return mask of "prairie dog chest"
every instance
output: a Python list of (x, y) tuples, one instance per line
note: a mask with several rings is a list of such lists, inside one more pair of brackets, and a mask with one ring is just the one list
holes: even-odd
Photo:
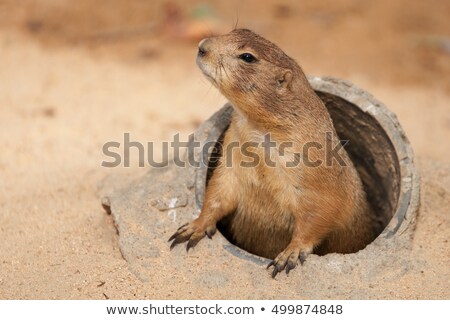
[(256, 193), (261, 197), (268, 197), (272, 201), (276, 202), (283, 208), (295, 207), (301, 192), (300, 186), (302, 169), (299, 164), (292, 166), (286, 165), (294, 161), (293, 147), (284, 149), (280, 151), (280, 142), (275, 139), (273, 135), (260, 132), (241, 119), (234, 119), (224, 139), (224, 163), (232, 173), (240, 193), (243, 198), (254, 197)]

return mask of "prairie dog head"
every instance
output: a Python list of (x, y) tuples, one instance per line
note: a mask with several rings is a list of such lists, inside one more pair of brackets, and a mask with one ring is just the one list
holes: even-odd
[(306, 78), (297, 63), (274, 44), (253, 32), (246, 29), (236, 29), (227, 34), (220, 36), (203, 39), (198, 46), (197, 64), (207, 78), (220, 90), (222, 94), (238, 108), (245, 112), (270, 111), (276, 111), (288, 102), (294, 100), (300, 94), (298, 85), (306, 83)]

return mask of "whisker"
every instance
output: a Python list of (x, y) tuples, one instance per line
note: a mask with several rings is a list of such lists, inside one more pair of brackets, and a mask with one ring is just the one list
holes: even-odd
[(228, 73), (222, 61), (221, 64), (223, 68), (224, 72), (226, 75), (227, 79), (229, 79), (230, 78)]
[(235, 11), (236, 17), (236, 19), (233, 30), (236, 30), (238, 28), (239, 20), (239, 9), (240, 8), (236, 7), (236, 13)]

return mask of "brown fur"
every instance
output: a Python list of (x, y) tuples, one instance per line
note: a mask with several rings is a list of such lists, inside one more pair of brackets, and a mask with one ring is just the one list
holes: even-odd
[[(273, 276), (285, 268), (287, 272), (311, 252), (322, 253), (335, 252), (346, 253), (359, 251), (372, 239), (371, 212), (359, 177), (345, 150), (341, 147), (339, 154), (347, 165), (342, 167), (336, 160), (327, 167), (325, 149), (310, 148), (309, 159), (323, 161), (322, 165), (315, 167), (300, 164), (294, 167), (286, 167), (285, 162), (294, 158), (294, 153), (300, 153), (305, 143), (314, 142), (325, 146), (328, 132), (333, 146), (339, 143), (332, 121), (323, 103), (314, 92), (298, 64), (275, 45), (249, 30), (239, 29), (225, 35), (206, 39), (199, 44), (200, 52), (197, 62), (202, 71), (232, 104), (236, 110), (223, 142), (224, 155), (221, 162), (214, 172), (207, 187), (203, 208), (199, 217), (191, 223), (180, 228), (172, 237), (172, 246), (188, 240), (188, 249), (196, 245), (205, 235), (212, 236), (216, 229), (216, 225), (222, 218), (232, 215), (229, 230), (236, 244), (253, 253), (273, 259), (274, 270)], [(251, 160), (243, 155), (238, 147), (227, 153), (227, 147), (233, 142), (254, 142), (260, 145), (251, 150), (263, 160), (265, 155), (260, 144), (268, 132), (276, 143), (292, 142), (293, 146), (282, 156), (274, 148), (270, 158), (276, 163), (275, 167), (267, 166), (262, 160), (254, 167), (243, 167), (241, 162)], [(244, 62), (239, 56), (243, 53), (250, 53), (258, 60), (253, 63)], [(234, 164), (230, 167), (225, 165), (230, 161)]]

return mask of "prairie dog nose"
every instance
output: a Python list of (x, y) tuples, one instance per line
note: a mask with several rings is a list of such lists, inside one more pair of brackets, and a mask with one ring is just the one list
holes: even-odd
[(198, 56), (200, 56), (202, 57), (206, 55), (208, 51), (209, 47), (210, 40), (208, 38), (204, 38), (206, 39), (201, 40), (198, 45)]

